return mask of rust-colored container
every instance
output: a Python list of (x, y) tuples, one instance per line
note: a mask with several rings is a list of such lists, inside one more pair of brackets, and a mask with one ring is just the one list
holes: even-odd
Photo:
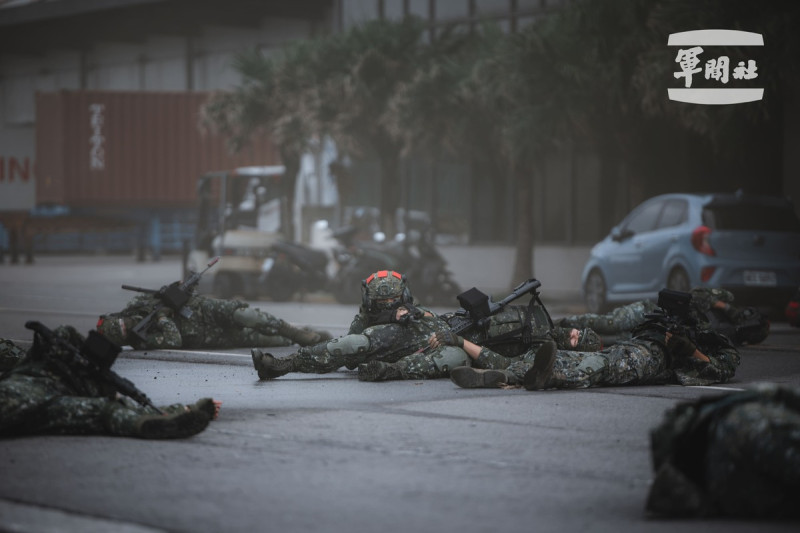
[(196, 180), (205, 172), (231, 169), (238, 166), (280, 164), (278, 153), (273, 144), (263, 137), (234, 155), (229, 152), (222, 137), (199, 129), (199, 111), (211, 93), (75, 91), (62, 91), (54, 93), (38, 93), (36, 99), (36, 204), (56, 204), (76, 207), (121, 208), (157, 207), (188, 207), (196, 202)]

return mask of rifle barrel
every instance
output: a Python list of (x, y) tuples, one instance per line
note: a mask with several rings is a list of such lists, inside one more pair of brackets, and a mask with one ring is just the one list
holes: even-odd
[(122, 289), (132, 291), (150, 294), (155, 294), (159, 292), (158, 290), (145, 288), (123, 284), (121, 287)]

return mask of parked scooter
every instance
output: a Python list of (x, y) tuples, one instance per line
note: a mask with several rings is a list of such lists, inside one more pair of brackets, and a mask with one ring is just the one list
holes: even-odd
[(259, 279), (260, 291), (275, 301), (288, 301), (298, 292), (312, 292), (326, 289), (329, 281), (327, 270), (329, 259), (324, 251), (308, 247), (302, 244), (284, 240), (280, 240), (271, 246), (269, 253), (262, 266), (262, 272)]
[(336, 231), (333, 236), (343, 245), (334, 250), (334, 258), (340, 267), (331, 285), (331, 291), (339, 303), (360, 303), (361, 283), (370, 273), (380, 270), (389, 269), (404, 273), (416, 300), (425, 305), (449, 305), (461, 291), (447, 267), (446, 261), (433, 243), (429, 232), (412, 230), (408, 235), (401, 234), (394, 241), (368, 240), (356, 240), (357, 228), (352, 226), (346, 226)]

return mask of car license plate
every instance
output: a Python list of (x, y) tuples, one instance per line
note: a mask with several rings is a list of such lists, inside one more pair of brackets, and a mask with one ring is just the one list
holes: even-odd
[(777, 282), (775, 272), (769, 271), (754, 271), (746, 270), (744, 273), (744, 284), (748, 286), (776, 286)]

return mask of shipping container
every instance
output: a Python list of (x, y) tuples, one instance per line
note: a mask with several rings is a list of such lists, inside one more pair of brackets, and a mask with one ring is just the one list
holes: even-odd
[(36, 204), (41, 205), (64, 205), (69, 207), (121, 211), (145, 208), (182, 208), (196, 205), (196, 182), (203, 173), (248, 165), (280, 165), (278, 153), (273, 144), (262, 136), (236, 154), (229, 153), (224, 137), (200, 129), (200, 109), (211, 93), (165, 92), (62, 91), (53, 93), (38, 93), (36, 97)]

